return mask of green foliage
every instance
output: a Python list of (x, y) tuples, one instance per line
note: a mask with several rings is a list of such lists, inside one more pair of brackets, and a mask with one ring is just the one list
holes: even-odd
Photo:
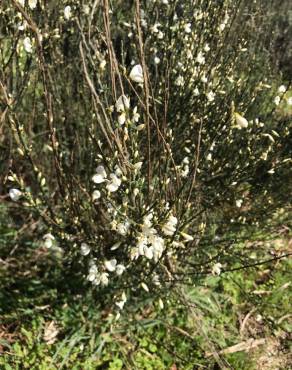
[(287, 34), (290, 27), (286, 14), (288, 2), (235, 0), (205, 1), (83, 1), (3, 0), (1, 4), (0, 97), (1, 112), (0, 123), (0, 197), (5, 201), (0, 206), (0, 367), (7, 369), (171, 369), (217, 368), (254, 369), (258, 361), (256, 351), (223, 352), (244, 340), (274, 337), (285, 351), (287, 335), (291, 330), (288, 273), (291, 268), (290, 256), (291, 213), (288, 209), (291, 184), (291, 83), (286, 64), (289, 57)]

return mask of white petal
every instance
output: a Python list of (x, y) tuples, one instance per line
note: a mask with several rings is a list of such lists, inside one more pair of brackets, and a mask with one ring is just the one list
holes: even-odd
[(94, 183), (99, 184), (104, 182), (105, 180), (105, 178), (100, 175), (96, 174), (94, 176), (93, 174), (92, 180)]
[(147, 285), (143, 282), (142, 281), (141, 285), (143, 289), (147, 292), (149, 292), (149, 289)]
[(104, 182), (107, 176), (106, 172), (103, 166), (99, 165), (101, 166), (98, 166), (96, 170), (96, 174), (92, 177), (93, 182), (97, 183), (98, 184)]
[(88, 277), (87, 275), (87, 280), (91, 282), (93, 282), (95, 280), (96, 276), (96, 274), (94, 273), (89, 273)]
[(121, 243), (122, 242), (118, 242), (116, 243), (110, 248), (112, 251), (118, 249), (120, 247)]
[(194, 239), (192, 236), (183, 232), (181, 232), (181, 234), (185, 240), (186, 241), (193, 241)]
[(64, 12), (64, 18), (67, 20), (69, 20), (71, 16), (71, 8), (69, 5), (65, 7)]
[(117, 191), (121, 184), (121, 180), (114, 174), (110, 174), (111, 181), (106, 187), (109, 192), (113, 192)]
[(43, 238), (44, 239), (56, 240), (55, 239), (55, 237), (50, 233), (48, 233), (44, 235)]
[(144, 82), (142, 66), (139, 64), (137, 65), (135, 65), (132, 69), (129, 76), (131, 80), (138, 83), (142, 83)]
[(111, 183), (112, 184), (109, 184), (106, 186), (108, 191), (111, 192), (116, 192), (118, 190), (118, 186), (115, 185)]
[(106, 178), (107, 176), (105, 169), (102, 165), (99, 165), (96, 169), (96, 173)]

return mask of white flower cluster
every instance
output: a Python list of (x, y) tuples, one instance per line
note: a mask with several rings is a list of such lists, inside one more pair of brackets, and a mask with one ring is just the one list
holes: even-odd
[[(96, 170), (96, 173), (93, 175), (92, 180), (95, 184), (100, 184), (106, 182), (106, 188), (109, 193), (112, 193), (117, 191), (121, 185), (122, 181), (120, 177), (121, 173), (120, 169), (118, 167), (114, 173), (110, 173), (108, 177), (105, 168), (101, 165), (99, 165)], [(92, 195), (93, 200), (99, 199), (100, 197), (100, 192), (97, 190), (95, 190)]]
[(154, 261), (158, 261), (162, 254), (164, 250), (165, 246), (164, 239), (159, 236), (157, 230), (154, 228), (152, 223), (153, 215), (154, 214), (150, 213), (143, 218), (143, 223), (141, 226), (141, 232), (138, 234), (136, 247), (133, 248), (131, 258), (136, 260), (140, 256), (144, 256), (149, 259), (154, 259)]
[(122, 275), (126, 268), (123, 264), (118, 264), (116, 259), (110, 259), (112, 260), (108, 260), (104, 261), (103, 265), (102, 265), (98, 267), (94, 260), (91, 260), (90, 263), (89, 274), (88, 272), (87, 280), (91, 282), (95, 285), (100, 285), (107, 286), (109, 283), (109, 273), (114, 273), (118, 276)]
[[(153, 225), (153, 213), (149, 213), (148, 215), (144, 216), (143, 220), (143, 224), (141, 226), (141, 232), (138, 233), (137, 238), (137, 242), (136, 246), (132, 249), (131, 254), (131, 258), (135, 260), (140, 256), (144, 256), (148, 259), (157, 262), (162, 255), (166, 245), (165, 241), (162, 237), (158, 235), (158, 231)], [(178, 221), (176, 217), (171, 214), (166, 222), (161, 228), (162, 233), (166, 236), (173, 236), (176, 231), (176, 226)]]

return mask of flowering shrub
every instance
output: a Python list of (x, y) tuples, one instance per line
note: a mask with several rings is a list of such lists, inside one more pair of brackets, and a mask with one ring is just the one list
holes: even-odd
[(277, 122), (277, 107), (288, 102), (288, 84), (284, 86), (269, 63), (269, 52), (263, 40), (267, 38), (272, 19), (268, 10), (276, 5), (269, 1), (260, 4), (248, 1), (208, 1), (198, 2), (169, 0), (140, 2), (104, 1), (91, 2), (67, 1), (3, 1), (2, 15), (4, 20), (2, 27), (3, 40), (1, 89), (3, 109), (2, 119), (8, 122), (5, 131), (13, 142), (12, 164), (6, 170), (5, 179), (11, 200), (19, 203), (24, 213), (40, 217), (43, 223), (39, 230), (45, 247), (60, 246), (68, 260), (77, 262), (78, 268), (88, 282), (98, 289), (105, 287), (115, 295), (117, 308), (122, 309), (130, 292), (162, 290), (177, 281), (192, 281), (192, 275), (208, 273), (219, 274), (233, 262), (235, 253), (229, 240), (223, 239), (227, 231), (239, 232), (241, 226), (264, 222), (263, 214), (284, 204), (285, 199), (275, 199), (273, 189), (274, 176), (283, 177), (292, 163), (286, 145), (289, 135), (287, 122)]

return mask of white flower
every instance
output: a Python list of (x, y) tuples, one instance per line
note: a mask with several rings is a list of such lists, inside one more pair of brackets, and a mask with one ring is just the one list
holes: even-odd
[(153, 251), (153, 247), (151, 247), (145, 246), (144, 249), (143, 254), (144, 254), (146, 258), (151, 259), (152, 259), (154, 255)]
[(143, 162), (137, 162), (133, 165), (136, 170), (140, 170), (143, 164)]
[(203, 83), (207, 83), (208, 80), (206, 76), (204, 74), (201, 78), (201, 80)]
[(140, 255), (144, 255), (145, 253), (145, 249), (147, 246), (147, 237), (146, 237), (142, 234), (140, 234), (138, 238), (137, 245), (137, 250), (138, 256)]
[(97, 280), (96, 283), (97, 286), (99, 282), (100, 282), (99, 277), (97, 266), (93, 264), (93, 265), (90, 266), (89, 271), (87, 278), (88, 281), (92, 282), (96, 280)]
[(181, 171), (181, 176), (184, 178), (186, 178), (188, 175), (190, 171), (189, 167), (190, 166), (186, 164), (182, 170)]
[(156, 23), (151, 27), (151, 31), (154, 33), (158, 33), (159, 31), (158, 27), (162, 26), (161, 25), (160, 23)]
[(125, 302), (125, 301), (122, 300), (114, 303), (122, 310), (124, 306)]
[(223, 31), (225, 29), (226, 25), (227, 24), (223, 23), (219, 25), (219, 31)]
[(125, 292), (123, 292), (121, 297), (121, 301), (116, 302), (115, 304), (121, 309), (123, 309), (125, 302), (126, 304), (127, 298)]
[(133, 118), (132, 118), (134, 122), (138, 122), (140, 117), (140, 115), (141, 114), (137, 113), (137, 106), (135, 106), (133, 110)]
[(159, 40), (160, 39), (163, 39), (164, 35), (162, 31), (159, 31), (157, 36)]
[(278, 96), (277, 95), (274, 99), (274, 101), (275, 105), (279, 105), (281, 100), (282, 99)]
[(136, 260), (140, 255), (139, 251), (137, 247), (133, 247), (135, 248), (132, 248), (130, 252), (130, 256), (131, 260)]
[(89, 6), (85, 4), (84, 6), (83, 4), (83, 12), (87, 15), (91, 14), (90, 13), (90, 7)]
[(12, 201), (13, 201), (17, 202), (20, 198), (22, 196), (22, 192), (18, 189), (13, 188), (9, 190), (9, 195)]
[(292, 97), (289, 97), (287, 101), (288, 105), (292, 105)]
[(209, 102), (210, 102), (214, 101), (215, 97), (215, 95), (213, 91), (211, 91), (207, 94), (207, 98)]
[(116, 270), (117, 260), (115, 259), (111, 259), (113, 260), (108, 260), (104, 262), (105, 268), (110, 272), (114, 272)]
[(116, 267), (116, 271), (115, 269), (116, 274), (120, 276), (121, 275), (122, 275), (126, 268), (124, 265), (120, 264), (119, 263)]
[(50, 248), (53, 246), (55, 238), (54, 237), (51, 233), (50, 233), (43, 235), (44, 242), (44, 246), (49, 249)]
[(156, 56), (154, 58), (154, 62), (155, 64), (159, 64), (160, 62), (160, 58)]
[(142, 83), (144, 82), (142, 66), (139, 64), (137, 65), (135, 65), (132, 69), (129, 76), (131, 80), (138, 83)]
[(23, 41), (23, 46), (26, 52), (28, 53), (32, 53), (32, 46), (31, 41), (29, 37), (25, 37), (25, 39)]
[(114, 174), (112, 174), (114, 173), (110, 174), (111, 181), (106, 185), (106, 187), (109, 192), (113, 192), (117, 191), (121, 184), (121, 180)]
[(163, 238), (162, 238), (158, 236), (153, 236), (149, 238), (149, 240), (152, 246), (153, 250), (153, 256), (155, 261), (159, 261), (158, 260), (161, 256), (163, 252), (164, 248), (164, 242)]
[(238, 113), (235, 113), (235, 118), (236, 124), (238, 129), (245, 128), (249, 127), (248, 126), (248, 121), (242, 116)]
[(175, 82), (175, 85), (178, 86), (183, 86), (184, 82), (184, 80), (183, 76), (178, 76)]
[(71, 5), (70, 7), (69, 5), (65, 7), (64, 10), (64, 17), (67, 21), (68, 20), (70, 19), (72, 14), (71, 13)]
[(117, 224), (116, 229), (118, 233), (124, 236), (127, 234), (130, 226), (130, 223), (127, 221), (123, 222), (125, 223), (121, 223)]
[(99, 66), (101, 70), (104, 70), (106, 65), (106, 60), (103, 60), (101, 61)]
[(204, 47), (204, 51), (206, 52), (210, 51), (210, 48), (208, 44), (207, 43)]
[(115, 174), (118, 176), (121, 176), (122, 175), (122, 171), (118, 165), (116, 165), (114, 169), (115, 170)]
[(127, 96), (123, 95), (121, 95), (116, 102), (115, 106), (118, 113), (119, 112), (124, 112), (125, 110), (130, 108), (130, 100)]
[(101, 195), (100, 191), (96, 190), (94, 190), (92, 194), (92, 200), (95, 201), (101, 197)]
[(243, 201), (242, 199), (240, 199), (236, 200), (235, 204), (236, 202), (236, 207), (241, 208)]
[(100, 281), (102, 285), (107, 286), (109, 282), (108, 275), (108, 273), (105, 273), (105, 272), (101, 274), (100, 277)]
[(204, 64), (205, 62), (205, 58), (202, 52), (200, 51), (197, 56), (196, 59), (196, 61), (200, 64)]
[(281, 85), (278, 90), (279, 93), (285, 93), (286, 91), (286, 87), (283, 85)]
[(81, 245), (81, 253), (84, 257), (85, 256), (89, 254), (91, 250), (88, 244), (84, 242)]
[(160, 32), (158, 28), (159, 27), (162, 25), (159, 23), (154, 24), (151, 28), (151, 31), (154, 33), (159, 33)]
[(31, 10), (32, 8), (32, 10), (36, 8), (37, 4), (37, 0), (28, 0), (28, 4), (30, 8)]
[(125, 112), (122, 112), (118, 117), (118, 121), (119, 125), (122, 125), (120, 126), (124, 125), (125, 121), (126, 123), (126, 116)]
[(103, 166), (99, 165), (96, 170), (96, 174), (92, 177), (92, 181), (97, 184), (105, 182), (106, 180), (107, 175), (105, 170)]
[(212, 161), (212, 153), (209, 153), (206, 158), (207, 161)]
[(191, 33), (192, 29), (191, 31), (191, 23), (188, 23), (184, 25), (184, 31), (187, 33)]
[(196, 87), (194, 90), (194, 96), (199, 96), (200, 94), (199, 89)]
[(221, 271), (222, 265), (221, 263), (217, 263), (213, 265), (212, 270), (212, 274), (215, 275), (220, 275)]
[(22, 31), (26, 29), (27, 27), (27, 22), (24, 20), (23, 22), (18, 24), (18, 30)]
[(177, 218), (172, 215), (170, 215), (167, 221), (162, 227), (162, 231), (165, 235), (170, 236), (171, 236), (175, 233), (176, 229), (177, 222), (178, 222)]

